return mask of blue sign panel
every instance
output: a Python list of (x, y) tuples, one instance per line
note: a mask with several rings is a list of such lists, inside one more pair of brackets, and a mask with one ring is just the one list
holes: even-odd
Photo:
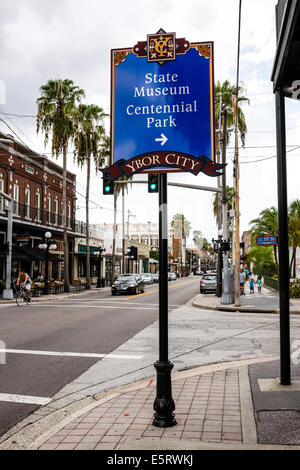
[(257, 245), (260, 246), (266, 246), (277, 245), (278, 242), (277, 237), (278, 236), (259, 236), (261, 237), (257, 237), (256, 242)]
[(140, 57), (135, 54), (132, 49), (112, 50), (112, 96), (111, 144), (112, 164), (122, 159), (126, 161), (137, 156), (151, 152), (174, 151), (197, 157), (203, 156), (214, 161), (214, 122), (213, 69), (213, 43), (193, 44), (188, 43), (189, 47), (187, 52), (181, 55), (176, 55), (176, 59), (159, 64), (158, 62), (149, 62), (146, 57)]

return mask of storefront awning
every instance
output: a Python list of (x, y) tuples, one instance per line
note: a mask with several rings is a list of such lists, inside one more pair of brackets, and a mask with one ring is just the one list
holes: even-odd
[[(26, 247), (18, 247), (17, 250), (28, 258), (32, 260), (40, 260), (45, 261), (46, 259), (46, 251), (38, 248)], [(53, 262), (57, 262), (64, 261), (59, 257), (49, 252), (48, 256), (48, 260)], [(13, 258), (14, 256), (14, 248), (13, 250)]]

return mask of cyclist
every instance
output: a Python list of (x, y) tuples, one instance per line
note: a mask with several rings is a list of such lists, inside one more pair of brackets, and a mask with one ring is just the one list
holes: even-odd
[(22, 269), (20, 269), (16, 285), (19, 286), (20, 284), (24, 285), (25, 290), (28, 297), (28, 301), (31, 302), (30, 291), (32, 282), (30, 276)]

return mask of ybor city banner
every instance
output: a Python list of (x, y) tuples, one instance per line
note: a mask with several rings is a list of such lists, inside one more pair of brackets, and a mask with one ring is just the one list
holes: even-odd
[(176, 169), (192, 173), (192, 174), (197, 175), (202, 172), (209, 176), (220, 176), (220, 171), (225, 165), (218, 164), (203, 156), (196, 158), (190, 155), (174, 152), (161, 151), (157, 153), (150, 152), (133, 158), (128, 160), (121, 159), (111, 166), (101, 170), (105, 176), (113, 180), (118, 179), (119, 177), (124, 175), (128, 178), (139, 172), (146, 172), (154, 168), (160, 168), (160, 170), (165, 172)]

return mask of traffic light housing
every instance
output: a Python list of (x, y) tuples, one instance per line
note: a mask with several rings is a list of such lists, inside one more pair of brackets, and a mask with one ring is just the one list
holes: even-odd
[(114, 181), (106, 177), (103, 177), (103, 194), (106, 195), (110, 195), (114, 194)]
[(130, 259), (137, 260), (138, 256), (138, 251), (137, 247), (132, 246), (128, 248), (127, 253), (128, 251), (128, 256)]
[(156, 173), (150, 173), (152, 174), (148, 174), (148, 192), (151, 193), (157, 193), (158, 191), (158, 174)]

